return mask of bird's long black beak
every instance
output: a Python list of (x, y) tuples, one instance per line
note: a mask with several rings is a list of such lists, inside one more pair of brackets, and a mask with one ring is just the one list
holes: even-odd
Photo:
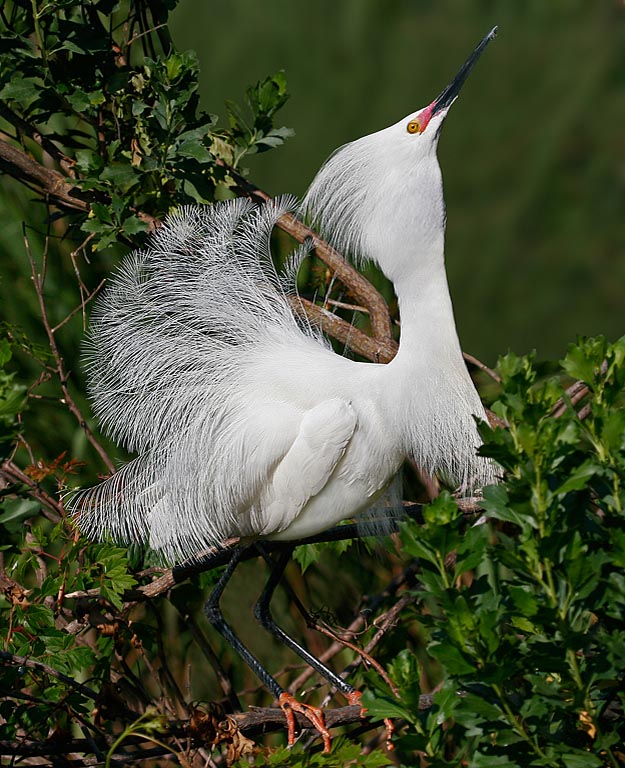
[(496, 36), (498, 27), (494, 27), (482, 40), (468, 58), (452, 81), (443, 91), (434, 102), (431, 114), (431, 116), (444, 109), (450, 105), (459, 93), (470, 72), (490, 41)]

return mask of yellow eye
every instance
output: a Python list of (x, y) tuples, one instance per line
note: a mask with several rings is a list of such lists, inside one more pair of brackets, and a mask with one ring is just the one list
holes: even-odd
[(407, 125), (407, 129), (408, 133), (413, 134), (421, 132), (421, 123), (415, 119), (410, 121)]

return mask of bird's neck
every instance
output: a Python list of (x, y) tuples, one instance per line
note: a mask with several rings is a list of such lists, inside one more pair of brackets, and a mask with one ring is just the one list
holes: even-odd
[(480, 441), (473, 417), (485, 418), (484, 410), (464, 362), (457, 334), (445, 270), (443, 252), (443, 234), (433, 248), (420, 250), (402, 262), (397, 258), (398, 272), (393, 277), (400, 310), (401, 332), (399, 351), (389, 366), (389, 390), (392, 394), (386, 401), (388, 410), (386, 416), (396, 433), (402, 436), (406, 453), (430, 474), (436, 473), (452, 486), (467, 490), (481, 487), (494, 479), (492, 467), (483, 459), (477, 457), (476, 450)]
[(398, 301), (401, 324), (400, 347), (397, 361), (404, 366), (421, 368), (432, 366), (437, 369), (456, 370), (459, 364), (463, 367), (462, 358), (449, 291), (444, 261), (444, 239), (442, 235), (421, 251), (404, 254), (404, 258), (398, 260), (398, 273), (389, 276), (393, 280)]

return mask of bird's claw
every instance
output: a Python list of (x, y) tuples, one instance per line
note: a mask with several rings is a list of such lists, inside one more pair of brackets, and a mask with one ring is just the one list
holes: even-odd
[(363, 707), (361, 702), (362, 694), (360, 691), (355, 690), (351, 692), (344, 695), (349, 705), (354, 706), (359, 706), (361, 710), (361, 717), (365, 716), (367, 710)]
[(295, 739), (295, 735), (296, 723), (294, 713), (297, 712), (307, 718), (322, 738), (324, 747), (323, 752), (328, 754), (331, 750), (331, 736), (326, 726), (322, 709), (311, 705), (305, 704), (296, 700), (294, 696), (284, 691), (280, 696), (278, 701), (281, 708), (285, 715), (287, 722), (287, 729), (288, 745), (293, 746)]
[[(359, 706), (361, 710), (361, 717), (365, 717), (367, 710), (361, 703), (362, 693), (356, 690), (345, 695), (348, 705)], [(394, 751), (394, 746), (392, 743), (392, 738), (395, 728), (392, 720), (388, 718), (384, 718), (384, 723), (386, 731), (386, 746), (388, 751)]]

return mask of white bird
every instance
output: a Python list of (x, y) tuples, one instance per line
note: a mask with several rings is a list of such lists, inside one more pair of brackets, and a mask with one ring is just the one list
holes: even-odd
[(480, 441), (475, 421), (486, 414), (466, 368), (458, 340), (444, 264), (445, 205), (436, 148), (443, 121), (475, 61), (494, 35), (495, 29), (477, 47), (453, 81), (434, 102), (385, 129), (345, 145), (327, 161), (314, 180), (303, 202), (330, 243), (360, 259), (372, 259), (394, 284), (401, 317), (400, 349), (390, 364), (359, 363), (335, 354), (318, 331), (295, 318), (283, 280), (274, 271), (269, 251), (269, 233), (289, 200), (257, 207), (243, 199), (175, 212), (152, 237), (147, 248), (126, 258), (92, 315), (88, 373), (94, 408), (105, 432), (139, 456), (97, 487), (79, 492), (70, 503), (84, 532), (93, 538), (107, 535), (120, 542), (145, 542), (170, 564), (196, 557), (230, 538), (293, 541), (315, 534), (368, 509), (408, 458), (449, 485), (470, 493), (496, 480), (493, 465), (476, 454)]

